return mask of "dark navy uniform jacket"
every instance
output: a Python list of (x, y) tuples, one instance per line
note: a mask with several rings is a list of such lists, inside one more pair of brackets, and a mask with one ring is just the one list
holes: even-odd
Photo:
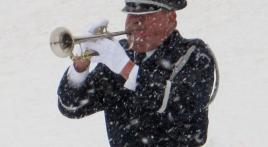
[[(59, 101), (58, 106), (60, 111), (64, 116), (78, 119), (90, 115), (99, 111), (104, 111), (109, 142), (112, 147), (194, 147), (203, 145), (206, 141), (207, 137), (208, 121), (208, 109), (202, 109), (208, 103), (210, 94), (212, 90), (214, 78), (214, 61), (211, 54), (209, 54), (208, 47), (201, 39), (185, 39), (180, 35), (178, 31), (174, 31), (169, 38), (164, 41), (149, 58), (140, 64), (137, 79), (137, 86), (135, 92), (124, 87), (125, 79), (121, 76), (112, 72), (108, 67), (103, 64), (99, 63), (95, 69), (89, 73), (85, 81), (80, 88), (71, 87), (68, 82), (68, 76), (66, 71), (60, 83), (58, 90)], [(171, 64), (173, 64), (179, 60), (181, 56), (185, 55), (188, 49), (195, 44), (196, 48), (183, 68), (175, 77), (172, 83), (168, 102), (165, 110), (162, 114), (157, 112), (162, 105), (165, 90), (166, 82), (171, 76), (172, 70), (160, 63), (164, 60)], [(133, 52), (127, 51), (128, 56), (133, 60)], [(127, 46), (125, 41), (121, 40), (123, 48)]]

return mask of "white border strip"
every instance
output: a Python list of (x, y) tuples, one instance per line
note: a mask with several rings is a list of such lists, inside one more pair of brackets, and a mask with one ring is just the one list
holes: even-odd
[(166, 86), (163, 100), (162, 105), (158, 111), (156, 112), (160, 113), (163, 113), (165, 110), (166, 109), (170, 94), (171, 86), (172, 86), (171, 83), (172, 85), (171, 81), (175, 78), (175, 76), (178, 74), (188, 61), (193, 52), (194, 52), (196, 48), (194, 45), (189, 48), (191, 49), (188, 49), (187, 53), (183, 56), (176, 62), (174, 66), (175, 66), (169, 80), (166, 81)]
[(81, 108), (85, 106), (88, 102), (88, 100), (84, 100), (80, 105), (76, 107), (74, 106), (67, 106), (64, 104), (63, 103), (61, 98), (59, 95), (58, 100), (59, 98), (59, 102), (64, 109), (68, 111), (76, 111)]
[(171, 81), (169, 80), (166, 81), (166, 86), (163, 100), (161, 108), (156, 112), (161, 113), (163, 113), (165, 110), (166, 109), (169, 98), (171, 87)]

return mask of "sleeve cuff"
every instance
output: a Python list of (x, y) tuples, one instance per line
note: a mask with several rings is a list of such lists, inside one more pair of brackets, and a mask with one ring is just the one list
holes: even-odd
[(135, 91), (137, 84), (137, 82), (136, 81), (139, 69), (139, 66), (135, 65), (134, 66), (131, 71), (129, 75), (129, 77), (126, 81), (124, 85), (124, 87), (130, 90)]
[(67, 76), (68, 80), (68, 83), (73, 87), (80, 87), (83, 83), (87, 77), (87, 75), (98, 65), (94, 63), (92, 64), (90, 64), (90, 68), (87, 70), (81, 73), (77, 72), (74, 67), (74, 65), (71, 65), (68, 70)]

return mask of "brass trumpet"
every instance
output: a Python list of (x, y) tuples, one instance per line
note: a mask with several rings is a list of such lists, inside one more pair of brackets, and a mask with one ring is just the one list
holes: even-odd
[[(74, 55), (73, 53), (74, 45), (89, 41), (90, 40), (95, 40), (99, 38), (110, 38), (114, 36), (116, 36), (128, 34), (126, 31), (124, 31), (109, 33), (107, 30), (107, 26), (103, 26), (99, 27), (96, 34), (91, 36), (83, 36), (73, 37), (69, 30), (63, 27), (59, 27), (52, 31), (50, 38), (50, 46), (52, 50), (55, 55), (62, 58), (69, 57), (72, 59), (73, 59)], [(91, 49), (89, 49), (81, 56), (84, 58), (90, 58), (93, 56), (97, 56), (100, 54), (96, 51)]]

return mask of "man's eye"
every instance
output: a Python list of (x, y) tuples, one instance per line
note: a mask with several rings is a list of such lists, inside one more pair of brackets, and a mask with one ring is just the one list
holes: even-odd
[(140, 25), (143, 23), (140, 21), (136, 21), (134, 24), (139, 26)]

